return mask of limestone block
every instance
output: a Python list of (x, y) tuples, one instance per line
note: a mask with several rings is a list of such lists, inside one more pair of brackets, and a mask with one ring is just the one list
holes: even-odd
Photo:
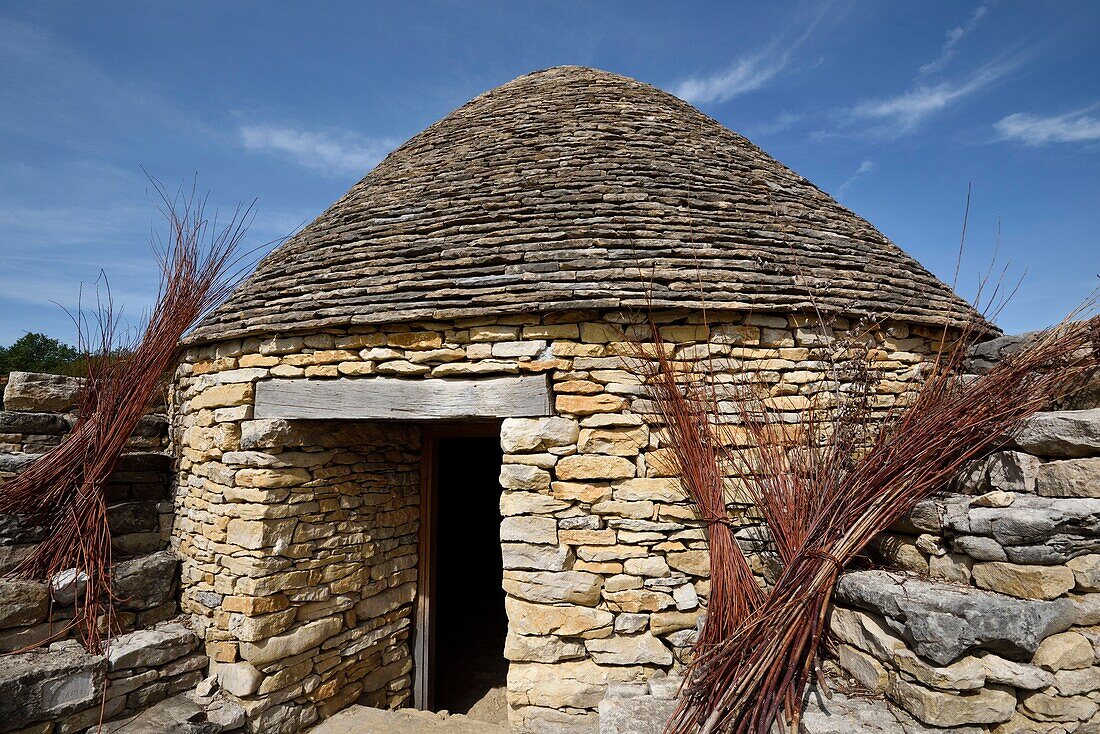
[(634, 476), (636, 469), (634, 462), (622, 457), (598, 455), (574, 455), (563, 457), (556, 466), (556, 475), (559, 480), (605, 480), (626, 479)]
[(11, 372), (4, 390), (3, 405), (7, 411), (27, 411), (47, 413), (69, 412), (77, 406), (80, 391), (85, 383), (82, 379), (65, 376), (23, 372)]
[(1073, 573), (1076, 585), (1076, 590), (1080, 592), (1100, 592), (1100, 554), (1090, 554), (1072, 559), (1066, 565)]
[(673, 598), (677, 609), (683, 611), (694, 609), (699, 606), (699, 598), (694, 586), (690, 584), (686, 584), (673, 589)]
[(46, 585), (40, 582), (17, 579), (0, 579), (0, 628), (34, 625), (44, 621), (47, 613), (49, 596)]
[(991, 653), (987, 653), (981, 656), (981, 660), (987, 682), (999, 684), (1027, 690), (1037, 690), (1054, 684), (1054, 676), (1049, 672), (1032, 665), (1007, 660)]
[(560, 394), (556, 396), (555, 403), (558, 412), (579, 416), (586, 416), (598, 413), (616, 413), (625, 410), (628, 406), (628, 401), (621, 397), (607, 394), (593, 395), (582, 395)]
[(437, 349), (442, 345), (442, 338), (437, 332), (429, 331), (417, 331), (388, 334), (386, 336), (386, 342), (389, 346), (404, 349), (418, 350)]
[(632, 698), (617, 698), (607, 697), (600, 701), (598, 709), (599, 715), (599, 734), (657, 734), (664, 731), (666, 725), (676, 709), (676, 702), (651, 696), (643, 696)]
[(1072, 722), (1089, 720), (1100, 709), (1100, 705), (1085, 696), (1077, 696), (1067, 697), (1051, 695), (1044, 692), (1033, 692), (1022, 697), (1021, 707), (1024, 712), (1035, 718), (1045, 721)]
[(610, 612), (583, 606), (547, 605), (531, 603), (507, 596), (505, 602), (511, 632), (522, 635), (556, 635), (564, 637), (596, 638), (610, 636), (614, 617)]
[(217, 408), (251, 404), (254, 396), (254, 387), (250, 382), (241, 384), (229, 384), (212, 387), (204, 391), (190, 401), (190, 405), (193, 410), (208, 408)]
[(309, 472), (304, 469), (296, 468), (247, 468), (236, 471), (235, 478), (236, 484), (243, 487), (258, 488), (282, 488), (299, 486), (311, 480)]
[(1085, 669), (1094, 663), (1094, 651), (1087, 637), (1073, 630), (1046, 637), (1039, 646), (1032, 660), (1032, 664), (1051, 671)]
[(596, 503), (592, 507), (592, 513), (599, 515), (610, 515), (622, 518), (644, 519), (648, 520), (654, 517), (656, 509), (654, 503), (647, 501), (641, 501), (629, 502), (617, 500), (610, 500)]
[(440, 377), (498, 374), (513, 374), (519, 372), (519, 366), (515, 361), (491, 359), (486, 359), (474, 362), (455, 362), (443, 364), (432, 369), (432, 377)]
[(1042, 412), (1028, 418), (1012, 440), (1013, 446), (1025, 452), (1040, 456), (1058, 458), (1070, 458), (1085, 457), (1100, 454), (1100, 408), (1086, 410)]
[(239, 640), (254, 642), (276, 635), (288, 629), (293, 623), (298, 612), (294, 608), (281, 611), (255, 616), (239, 614), (231, 614), (229, 618), (229, 632)]
[(644, 682), (652, 672), (651, 668), (631, 666), (601, 666), (590, 660), (565, 662), (554, 664), (520, 663), (509, 665), (508, 676), (509, 705), (514, 706), (535, 705), (550, 708), (595, 708), (604, 696), (609, 683)]
[(1100, 498), (1100, 457), (1050, 461), (1041, 465), (1038, 469), (1036, 483), (1036, 491), (1040, 496), (1055, 497)]
[(1075, 613), (1074, 624), (1080, 626), (1087, 626), (1100, 624), (1100, 593), (1092, 593), (1088, 594), (1072, 594), (1068, 597), (1074, 605)]
[(255, 666), (259, 666), (296, 655), (319, 645), (340, 631), (344, 625), (341, 617), (330, 617), (302, 625), (286, 633), (258, 642), (242, 642), (239, 647), (241, 656)]
[(292, 542), (294, 531), (297, 521), (293, 519), (269, 520), (249, 520), (237, 518), (232, 518), (228, 524), (226, 534), (226, 543), (253, 550), (280, 545), (285, 546)]
[(675, 602), (671, 594), (648, 589), (630, 589), (611, 593), (605, 591), (603, 595), (609, 609), (616, 612), (634, 613), (645, 612), (658, 612), (675, 606)]
[(1025, 599), (1048, 600), (1061, 596), (1073, 588), (1075, 583), (1074, 574), (1070, 569), (1058, 566), (1040, 566), (1020, 565), (1001, 562), (977, 563), (972, 570), (974, 582), (978, 587)]
[(552, 482), (551, 489), (553, 496), (565, 501), (576, 501), (593, 504), (609, 499), (612, 495), (611, 487), (602, 483)]
[(197, 648), (199, 643), (197, 636), (189, 629), (180, 623), (162, 625), (152, 629), (140, 630), (119, 636), (110, 645), (107, 656), (108, 670), (113, 671), (129, 668), (159, 666), (187, 655)]
[(44, 654), (32, 653), (0, 656), (0, 723), (0, 729), (46, 718), (60, 718), (95, 705), (100, 699), (104, 664), (102, 659), (82, 651), (53, 651)]
[(702, 614), (701, 610), (687, 612), (679, 611), (664, 611), (650, 615), (650, 628), (654, 635), (665, 635), (682, 630), (695, 628)]
[(171, 551), (162, 551), (115, 564), (112, 569), (112, 590), (126, 609), (153, 609), (171, 600), (176, 589), (179, 561)]
[(650, 616), (646, 614), (620, 614), (615, 617), (614, 628), (615, 632), (625, 634), (631, 634), (643, 631), (648, 627)]
[(665, 666), (673, 664), (673, 657), (668, 648), (659, 640), (651, 634), (643, 634), (633, 636), (619, 635), (607, 638), (586, 640), (585, 647), (595, 662), (602, 665), (644, 665), (648, 664)]
[(565, 660), (574, 660), (586, 657), (585, 646), (578, 642), (568, 641), (552, 636), (527, 636), (515, 634), (510, 632), (506, 639), (504, 655), (509, 661), (553, 663)]
[(549, 572), (509, 570), (504, 572), (503, 587), (508, 594), (530, 602), (543, 603), (565, 603), (594, 606), (599, 600), (603, 585), (603, 578), (596, 574), (577, 571)]
[(1044, 638), (1068, 628), (1076, 612), (1068, 598), (1051, 601), (1029, 601), (968, 587), (939, 583), (882, 571), (863, 571), (844, 574), (838, 583), (835, 598), (838, 604), (872, 610), (909, 641), (914, 652), (939, 665), (949, 664), (969, 650), (983, 649), (1020, 656), (1033, 654)]
[(1073, 696), (1091, 693), (1100, 689), (1100, 667), (1090, 666), (1091, 667), (1075, 670), (1062, 670), (1054, 674), (1054, 686), (1061, 696)]
[(579, 433), (578, 447), (581, 452), (588, 453), (606, 454), (631, 457), (636, 455), (649, 444), (649, 429), (644, 425), (623, 428), (608, 428), (604, 429), (584, 428)]
[[(507, 516), (527, 514), (547, 514), (557, 512), (568, 508), (571, 504), (550, 496), (532, 491), (503, 492), (500, 501), (500, 510), (502, 515)], [(560, 540), (563, 544), (569, 542), (562, 537)]]
[(690, 575), (702, 577), (709, 577), (710, 571), (710, 565), (709, 552), (702, 550), (692, 550), (667, 554), (668, 564), (674, 569)]
[(537, 452), (576, 444), (579, 433), (579, 427), (576, 420), (554, 416), (543, 418), (509, 418), (504, 420), (501, 427), (501, 445), (505, 453)]
[(988, 485), (991, 489), (1007, 492), (1018, 492), (1031, 493), (1035, 491), (1036, 485), (1036, 478), (1042, 462), (1036, 457), (1029, 454), (1013, 451), (1002, 451), (990, 455), (986, 461), (986, 474)]
[(503, 464), (499, 477), (501, 487), (506, 490), (520, 490), (544, 492), (549, 490), (551, 480), (549, 472), (534, 466), (519, 464)]
[(847, 644), (840, 644), (837, 650), (838, 662), (856, 681), (869, 690), (879, 693), (885, 692), (890, 687), (890, 677), (887, 671), (877, 659), (859, 649)]
[(1016, 706), (1016, 697), (1006, 689), (991, 687), (960, 695), (935, 690), (900, 679), (895, 682), (891, 692), (893, 698), (915, 717), (927, 724), (940, 727), (953, 727), (971, 724), (993, 724), (1006, 721), (1012, 717)]
[(941, 579), (952, 582), (966, 585), (970, 584), (972, 577), (973, 560), (966, 555), (955, 553), (949, 553), (941, 556), (933, 556), (929, 558), (929, 575), (935, 579)]
[(669, 576), (671, 572), (668, 564), (662, 556), (650, 556), (646, 557), (627, 559), (624, 563), (624, 569), (626, 574), (649, 577), (665, 577)]
[(534, 516), (510, 516), (503, 519), (500, 530), (500, 538), (502, 542), (516, 542), (549, 545), (557, 545), (558, 541), (557, 521), (552, 517)]
[(616, 500), (625, 501), (647, 501), (671, 503), (677, 503), (686, 501), (686, 496), (680, 484), (679, 480), (671, 478), (636, 478), (613, 483), (613, 495)]
[(554, 571), (563, 571), (568, 569), (573, 558), (572, 550), (567, 546), (542, 546), (525, 543), (514, 543), (504, 542), (502, 546), (503, 568), (507, 570), (514, 569)]
[(234, 663), (218, 664), (215, 669), (219, 684), (227, 691), (235, 696), (242, 697), (248, 696), (257, 691), (264, 678), (262, 673), (249, 663), (244, 661)]
[(838, 639), (875, 656), (879, 660), (893, 660), (904, 654), (907, 650), (905, 642), (888, 630), (882, 619), (862, 611), (838, 606), (834, 606), (830, 613), (830, 629)]

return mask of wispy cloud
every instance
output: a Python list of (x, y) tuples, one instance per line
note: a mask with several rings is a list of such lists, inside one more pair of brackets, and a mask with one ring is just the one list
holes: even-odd
[(741, 55), (724, 68), (716, 72), (688, 77), (673, 86), (673, 94), (693, 104), (701, 104), (727, 101), (743, 94), (763, 88), (784, 71), (790, 64), (794, 53), (823, 22), (838, 22), (846, 13), (833, 2), (821, 2), (798, 12), (805, 20), (791, 22), (789, 30), (780, 34), (761, 49)]
[(856, 170), (843, 182), (837, 188), (836, 193), (838, 197), (844, 197), (853, 184), (874, 172), (878, 168), (877, 163), (869, 159), (863, 159), (860, 163)]
[(250, 151), (281, 155), (302, 166), (325, 173), (336, 174), (353, 173), (364, 174), (378, 163), (396, 145), (394, 140), (366, 138), (350, 131), (339, 130), (313, 131), (278, 125), (257, 124), (241, 126), (239, 130), (243, 146)]
[(990, 9), (990, 3), (986, 2), (975, 8), (967, 22), (948, 31), (940, 53), (939, 57), (933, 61), (922, 65), (919, 70), (920, 74), (925, 75), (937, 72), (943, 69), (958, 52), (958, 47), (964, 38), (971, 33), (988, 14)]
[(1013, 66), (1006, 64), (990, 64), (980, 69), (965, 81), (947, 81), (936, 84), (916, 83), (910, 90), (895, 96), (861, 102), (849, 111), (851, 118), (872, 123), (872, 127), (868, 132), (888, 137), (897, 137), (913, 130), (926, 120), (957, 102), (991, 85), (1010, 71)]
[(1039, 146), (1051, 143), (1061, 143), (1084, 142), (1100, 140), (1100, 118), (1086, 114), (1086, 110), (1058, 116), (1042, 116), (1025, 113), (1014, 113), (1003, 118), (994, 124), (994, 128), (1001, 140), (1019, 142), (1029, 146)]
[(790, 52), (778, 53), (766, 51), (738, 59), (725, 69), (717, 73), (705, 76), (688, 78), (680, 82), (674, 89), (674, 95), (694, 104), (717, 102), (724, 102), (742, 94), (762, 88), (775, 77), (787, 66), (790, 56)]

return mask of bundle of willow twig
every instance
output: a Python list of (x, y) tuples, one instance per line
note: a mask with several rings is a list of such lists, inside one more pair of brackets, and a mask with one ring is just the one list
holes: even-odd
[(174, 363), (181, 337), (198, 319), (227, 296), (239, 278), (238, 249), (251, 215), (251, 207), (237, 210), (224, 228), (205, 218), (205, 202), (193, 195), (171, 197), (154, 181), (170, 231), (168, 241), (152, 243), (162, 272), (158, 296), (140, 340), (128, 349), (115, 343), (121, 329), (109, 296), (100, 303), (89, 330), (89, 319), (76, 316), (87, 372), (74, 429), (57, 448), (42, 456), (23, 473), (0, 488), (0, 513), (21, 516), (48, 526), (48, 536), (12, 573), (26, 578), (55, 579), (61, 574), (78, 588), (71, 621), (51, 636), (58, 637), (77, 627), (87, 650), (99, 652), (116, 627), (110, 579), (112, 552), (104, 488), (134, 430), (163, 388), (165, 374)]
[[(636, 360), (648, 385), (687, 492), (708, 529), (713, 578), (707, 616), (677, 710), (666, 731), (675, 734), (765, 734), (788, 723), (797, 729), (800, 697), (813, 674), (832, 593), (841, 570), (920, 501), (945, 485), (963, 465), (1019, 426), (1024, 419), (1080, 384), (1081, 378), (1100, 366), (1100, 316), (1060, 324), (1033, 339), (1026, 348), (975, 380), (959, 379), (970, 331), (944, 336), (938, 354), (926, 367), (909, 401), (880, 420), (872, 418), (866, 401), (876, 380), (833, 377), (838, 386), (825, 407), (806, 411), (794, 430), (747, 387), (722, 392), (698, 363), (674, 360), (656, 336), (656, 358)], [(741, 476), (773, 539), (782, 570), (771, 591), (761, 591), (733, 537), (721, 477), (731, 473)], [(718, 403), (734, 406), (732, 420), (745, 445), (729, 446), (730, 410), (723, 415)]]

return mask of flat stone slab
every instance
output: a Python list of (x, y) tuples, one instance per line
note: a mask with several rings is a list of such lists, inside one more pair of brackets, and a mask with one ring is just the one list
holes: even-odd
[[(834, 690), (829, 699), (811, 688), (804, 699), (804, 707), (799, 729), (800, 734), (943, 734), (948, 730), (925, 726), (882, 698), (874, 696), (853, 696)], [(949, 730), (956, 734), (983, 734), (987, 729), (976, 727), (954, 727)]]
[(103, 659), (80, 651), (62, 651), (40, 652), (36, 651), (15, 655), (0, 656), (0, 731), (8, 731), (35, 721), (60, 718), (93, 705), (98, 699), (102, 691)]
[(1032, 601), (958, 585), (931, 582), (917, 577), (883, 571), (863, 571), (845, 574), (839, 581), (835, 595), (836, 601), (876, 613), (896, 633), (911, 643), (914, 652), (939, 665), (948, 665), (972, 649), (985, 649), (1011, 659), (1030, 659), (1044, 638), (1068, 629), (1074, 619), (1074, 606), (1067, 598), (1050, 601)]
[(1012, 447), (1034, 455), (1055, 458), (1075, 458), (1100, 455), (1100, 408), (1083, 410), (1040, 412), (1027, 419), (1010, 442)]
[(133, 717), (104, 724), (102, 730), (103, 734), (216, 734), (224, 729), (219, 725), (208, 721), (203, 707), (189, 698), (183, 693), (160, 702)]
[(438, 713), (408, 709), (391, 711), (355, 705), (338, 713), (309, 730), (310, 734), (420, 734), (425, 731), (434, 734), (509, 734), (509, 728), (495, 725), (463, 715), (442, 716)]

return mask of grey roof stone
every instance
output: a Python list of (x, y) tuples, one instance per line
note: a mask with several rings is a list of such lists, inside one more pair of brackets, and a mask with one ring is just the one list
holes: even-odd
[(699, 283), (704, 284), (708, 307), (786, 312), (819, 309), (828, 313), (930, 324), (960, 324), (974, 315), (968, 304), (865, 221), (748, 141), (683, 101), (652, 86), (611, 73), (582, 67), (558, 67), (526, 75), (477, 97), (402, 145), (305, 229), (267, 256), (247, 282), (188, 337), (190, 344), (256, 334), (364, 324), (590, 308), (699, 307)]

